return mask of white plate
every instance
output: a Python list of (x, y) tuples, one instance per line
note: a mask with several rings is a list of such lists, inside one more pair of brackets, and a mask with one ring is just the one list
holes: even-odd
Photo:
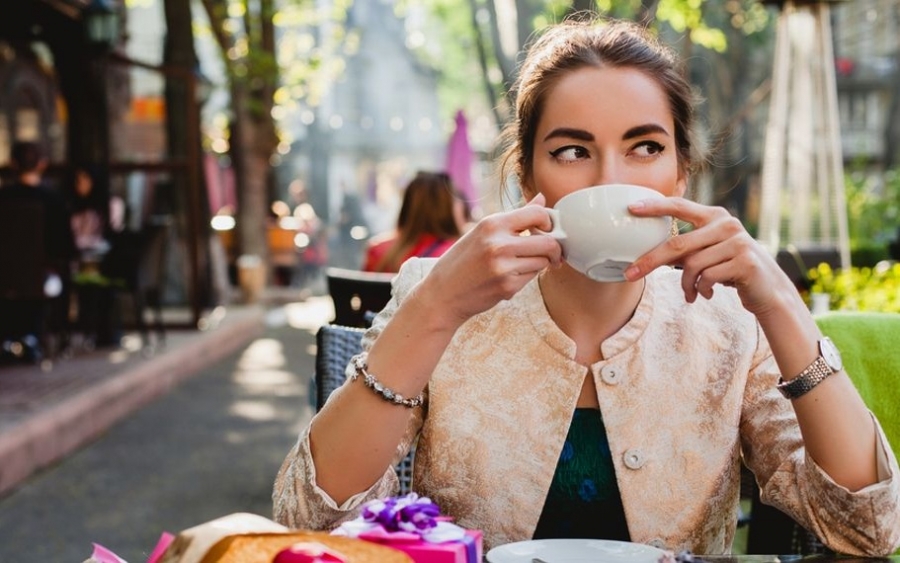
[(666, 552), (648, 545), (621, 541), (588, 539), (546, 539), (517, 542), (494, 547), (487, 554), (487, 562), (492, 563), (531, 563), (535, 557), (549, 563), (657, 563)]

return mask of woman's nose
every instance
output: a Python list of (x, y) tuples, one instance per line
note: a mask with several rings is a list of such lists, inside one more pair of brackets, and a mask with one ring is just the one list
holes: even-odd
[(596, 172), (592, 179), (593, 185), (603, 185), (621, 183), (625, 183), (625, 179), (621, 172), (620, 167), (609, 159), (605, 159), (598, 164)]

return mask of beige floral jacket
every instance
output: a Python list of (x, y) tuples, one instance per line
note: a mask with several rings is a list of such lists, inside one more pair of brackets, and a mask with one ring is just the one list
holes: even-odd
[[(632, 540), (678, 551), (686, 549), (703, 554), (728, 553), (735, 532), (741, 456), (758, 477), (764, 500), (787, 511), (839, 553), (878, 555), (892, 552), (900, 542), (900, 486), (897, 463), (879, 426), (880, 482), (854, 494), (837, 485), (805, 453), (792, 406), (774, 387), (780, 374), (755, 318), (742, 308), (735, 291), (717, 286), (714, 299), (685, 303), (677, 270), (660, 270), (648, 277), (645, 293), (631, 321), (602, 345), (603, 360), (591, 366)], [(413, 489), (433, 499), (462, 526), (483, 530), (486, 548), (533, 537), (587, 369), (574, 361), (575, 345), (554, 323), (545, 308), (538, 282), (534, 280), (514, 297), (469, 320), (456, 334), (429, 382), (426, 406), (411, 416), (409, 433), (395, 455), (399, 461), (418, 435)], [(309, 451), (307, 427), (282, 465), (273, 493), (275, 519), (292, 528), (327, 529), (357, 515), (359, 505), (369, 499), (397, 494), (397, 479), (391, 467), (380, 480), (339, 507), (316, 483), (316, 471)], [(426, 275), (434, 260), (409, 260), (394, 281), (394, 298), (365, 335), (364, 346), (370, 346), (414, 284)]]

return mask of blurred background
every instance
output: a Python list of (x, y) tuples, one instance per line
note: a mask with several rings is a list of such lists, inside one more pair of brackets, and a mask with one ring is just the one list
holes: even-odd
[(727, 207), (794, 269), (799, 287), (812, 285), (807, 269), (824, 262), (836, 270), (873, 265), (897, 255), (900, 135), (900, 0), (798, 2), (743, 0), (356, 0), (3, 0), (0, 38), (0, 177), (10, 180), (9, 149), (15, 140), (36, 141), (50, 158), (44, 182), (63, 193), (75, 166), (89, 166), (101, 196), (124, 203), (124, 230), (139, 233), (151, 225), (166, 224), (162, 267), (154, 269), (162, 305), (181, 307), (188, 314), (168, 322), (196, 325), (207, 310), (236, 299), (252, 301), (262, 287), (282, 286), (324, 293), (323, 267), (359, 268), (367, 239), (393, 227), (404, 186), (418, 170), (447, 170), (468, 202), (474, 219), (517, 202), (514, 184), (504, 197), (494, 165), (498, 134), (511, 117), (507, 92), (515, 78), (517, 55), (535, 30), (585, 8), (647, 23), (686, 57), (690, 77), (703, 97), (700, 134), (716, 155), (706, 173), (693, 179), (693, 197)]

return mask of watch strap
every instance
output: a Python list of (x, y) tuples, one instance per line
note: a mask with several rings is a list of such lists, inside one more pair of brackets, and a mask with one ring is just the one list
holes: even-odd
[(824, 357), (820, 354), (816, 359), (795, 378), (789, 381), (785, 381), (780, 377), (777, 386), (778, 390), (788, 399), (794, 400), (802, 396), (810, 391), (836, 371), (828, 364)]

